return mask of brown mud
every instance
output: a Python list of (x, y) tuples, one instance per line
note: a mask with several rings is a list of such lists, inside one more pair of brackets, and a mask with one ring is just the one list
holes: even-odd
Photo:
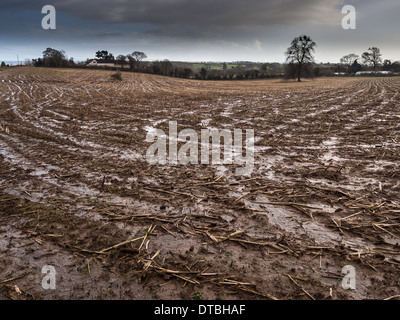
[[(272, 80), (233, 82), (208, 82), (183, 80), (140, 74), (123, 74), (123, 81), (110, 81), (111, 72), (30, 68), (18, 68), (0, 72), (0, 299), (382, 299), (398, 297), (400, 268), (400, 172), (399, 167), (400, 145), (400, 78), (321, 79), (299, 83)], [(255, 130), (256, 140), (255, 167), (251, 176), (236, 176), (236, 165), (149, 165), (144, 156), (151, 143), (146, 142), (146, 130), (158, 128), (168, 132), (168, 121), (178, 121), (178, 130), (189, 128), (197, 131), (206, 128)], [(46, 265), (54, 266), (57, 273), (57, 290), (42, 290), (42, 267)], [(342, 289), (342, 269), (347, 264), (356, 268), (356, 290)]]

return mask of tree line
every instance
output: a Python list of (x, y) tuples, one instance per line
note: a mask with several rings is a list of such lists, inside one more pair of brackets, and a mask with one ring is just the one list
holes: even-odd
[[(178, 64), (180, 63), (173, 63), (167, 59), (160, 61), (155, 61), (151, 62), (143, 61), (148, 57), (144, 52), (136, 51), (130, 54), (115, 56), (107, 50), (98, 50), (95, 54), (95, 58), (106, 63), (114, 63), (115, 67), (100, 67), (103, 69), (138, 72), (189, 79), (189, 78), (203, 80), (234, 80), (255, 79), (275, 77), (283, 75), (284, 69), (280, 63), (268, 63), (262, 64), (257, 68), (246, 68), (245, 62), (238, 62), (236, 66), (229, 68), (225, 62), (221, 70), (213, 70), (207, 65), (198, 70), (184, 63)], [(43, 52), (43, 57), (32, 60), (32, 65), (39, 67), (43, 67), (66, 68), (70, 67), (77, 68), (87, 68), (91, 58), (84, 63), (76, 63), (73, 58), (67, 59), (65, 51), (48, 48)]]
[[(107, 50), (98, 50), (95, 54), (96, 58), (105, 62), (113, 63), (115, 67), (109, 67), (105, 69), (147, 73), (188, 79), (215, 80), (234, 80), (257, 79), (276, 77), (283, 77), (290, 79), (312, 78), (316, 76), (331, 76), (338, 73), (342, 75), (353, 75), (359, 71), (390, 71), (396, 73), (400, 72), (400, 61), (383, 60), (380, 49), (376, 47), (371, 47), (360, 56), (353, 53), (343, 56), (338, 64), (315, 64), (314, 55), (317, 45), (309, 36), (303, 35), (294, 39), (285, 53), (286, 59), (286, 64), (272, 63), (265, 63), (256, 65), (243, 63), (229, 68), (227, 64), (223, 63), (221, 70), (215, 70), (206, 65), (198, 70), (186, 63), (173, 63), (167, 60), (149, 62), (144, 60), (148, 57), (144, 52), (136, 51), (126, 55), (115, 56)], [(86, 68), (91, 59), (89, 59), (84, 63), (76, 63), (73, 58), (67, 59), (65, 51), (48, 48), (43, 52), (43, 57), (32, 60), (32, 64), (37, 67), (65, 67)]]
[[(383, 60), (381, 52), (379, 48), (375, 47), (371, 47), (361, 55), (362, 62), (369, 70), (376, 71), (379, 69), (382, 71), (389, 71), (395, 73), (400, 72), (400, 61), (393, 62), (388, 59)], [(359, 55), (353, 53), (346, 55), (341, 58), (339, 67), (344, 68), (343, 71), (349, 74), (353, 74), (359, 71), (363, 71), (363, 65), (359, 64), (360, 59)]]
[[(286, 52), (287, 61), (285, 76), (288, 78), (297, 78), (298, 81), (301, 81), (301, 77), (311, 77), (319, 75), (320, 69), (314, 67), (314, 53), (317, 45), (309, 36), (303, 35), (302, 36), (295, 38)], [(370, 71), (375, 72), (379, 70), (382, 71), (389, 71), (395, 73), (400, 72), (400, 61), (393, 62), (387, 59), (382, 62), (382, 55), (380, 49), (377, 47), (371, 47), (362, 54), (361, 58), (356, 54), (352, 53), (344, 56), (340, 59), (340, 63), (336, 65), (332, 70), (341, 75), (346, 74), (353, 75), (360, 71)], [(362, 64), (358, 63), (362, 59)]]

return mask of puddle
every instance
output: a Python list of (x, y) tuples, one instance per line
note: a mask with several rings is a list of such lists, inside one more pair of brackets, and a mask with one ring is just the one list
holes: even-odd
[[(317, 244), (321, 246), (329, 246), (329, 247), (342, 245), (353, 250), (371, 250), (376, 247), (363, 241), (365, 240), (354, 238), (349, 238), (333, 232), (316, 221), (305, 220), (300, 217), (298, 213), (290, 211), (282, 207), (265, 204), (257, 204), (248, 200), (244, 200), (244, 203), (251, 208), (261, 211), (268, 211), (264, 214), (267, 215), (270, 223), (275, 226), (300, 238), (305, 235), (311, 239)], [(269, 201), (265, 199), (260, 201)]]

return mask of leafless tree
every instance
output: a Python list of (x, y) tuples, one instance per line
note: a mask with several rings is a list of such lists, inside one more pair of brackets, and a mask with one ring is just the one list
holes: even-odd
[(376, 71), (376, 67), (380, 65), (382, 62), (382, 54), (380, 53), (380, 49), (376, 47), (371, 47), (373, 48), (369, 48), (368, 51), (363, 53), (362, 57), (365, 64), (368, 64), (373, 66), (373, 71)]
[(308, 36), (304, 35), (296, 38), (292, 41), (291, 46), (287, 49), (286, 53), (287, 57), (287, 62), (297, 65), (297, 77), (299, 82), (301, 81), (301, 77), (303, 69), (312, 62), (314, 61), (313, 52), (315, 52), (316, 43)]
[(141, 62), (148, 57), (147, 56), (144, 52), (142, 52), (136, 51), (131, 54), (128, 54), (127, 57), (129, 61), (131, 69), (134, 69), (139, 70), (141, 66)]
[(356, 61), (360, 59), (360, 57), (356, 54), (353, 53), (346, 55), (341, 58), (340, 60), (340, 64), (343, 65), (347, 66), (349, 74), (350, 72), (351, 74), (351, 67), (354, 63)]
[(123, 66), (127, 59), (127, 57), (123, 55), (118, 55), (116, 59), (116, 63), (120, 65), (121, 68), (123, 68)]

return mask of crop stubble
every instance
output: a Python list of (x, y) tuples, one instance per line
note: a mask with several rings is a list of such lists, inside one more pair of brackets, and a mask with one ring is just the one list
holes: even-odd
[[(15, 299), (30, 298), (189, 299), (200, 296), (211, 299), (315, 299), (390, 298), (399, 295), (399, 168), (399, 78), (332, 78), (298, 83), (275, 80), (208, 82), (176, 79), (151, 75), (123, 73), (123, 81), (110, 81), (111, 72), (65, 69), (18, 68), (0, 73), (0, 297)], [(235, 176), (235, 166), (218, 165), (150, 166), (146, 161), (146, 128), (156, 127), (168, 132), (168, 121), (178, 121), (178, 129), (254, 129), (256, 136), (255, 168), (251, 176)], [(51, 292), (41, 290), (41, 266), (55, 265), (58, 275), (58, 289)], [(341, 268), (348, 263), (357, 270), (357, 289), (349, 292), (341, 288)], [(23, 293), (15, 293), (15, 284)]]

